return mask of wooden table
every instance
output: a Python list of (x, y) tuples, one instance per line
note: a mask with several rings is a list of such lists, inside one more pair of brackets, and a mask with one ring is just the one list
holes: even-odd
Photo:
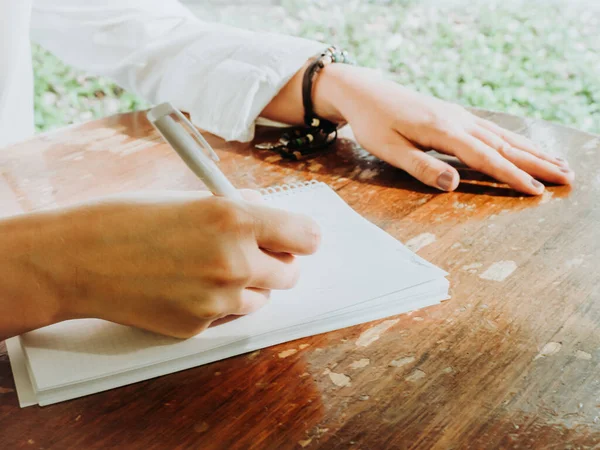
[[(567, 157), (578, 176), (576, 187), (551, 187), (539, 198), (525, 197), (463, 169), (464, 182), (455, 193), (446, 194), (424, 187), (401, 172), (374, 159), (349, 140), (341, 140), (333, 153), (305, 162), (284, 162), (266, 151), (210, 138), (223, 160), (222, 167), (238, 187), (259, 187), (280, 183), (316, 179), (329, 183), (357, 211), (450, 273), (452, 299), (440, 306), (282, 345), (107, 392), (47, 407), (19, 408), (7, 355), (0, 348), (0, 448), (81, 449), (99, 448), (172, 449), (246, 449), (555, 448), (597, 448), (600, 444), (600, 207), (600, 137), (542, 122), (479, 111), (480, 115), (531, 137), (552, 152)], [(144, 189), (199, 189), (203, 185), (157, 137), (141, 113), (118, 116), (48, 134), (0, 152), (0, 206), (4, 215), (125, 191)]]

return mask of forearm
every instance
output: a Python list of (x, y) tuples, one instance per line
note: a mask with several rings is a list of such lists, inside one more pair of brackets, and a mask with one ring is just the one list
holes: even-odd
[(0, 221), (0, 340), (51, 324), (61, 320), (61, 309), (58, 301), (59, 297), (56, 287), (48, 275), (41, 267), (42, 261), (37, 261), (31, 250), (37, 245), (36, 241), (40, 238), (38, 216), (21, 216)]

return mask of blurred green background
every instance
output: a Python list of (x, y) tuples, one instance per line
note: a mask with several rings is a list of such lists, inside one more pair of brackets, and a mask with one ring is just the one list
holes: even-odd
[[(558, 122), (584, 130), (600, 133), (600, 1), (570, 0), (506, 1), (448, 0), (374, 0), (368, 1), (338, 0), (303, 1), (295, 0), (229, 0), (197, 1), (187, 0), (189, 5), (201, 18), (249, 28), (277, 31), (338, 44), (350, 50), (361, 65), (382, 69), (397, 81), (420, 91), (463, 104), (496, 110)], [(87, 75), (64, 64), (43, 49), (34, 47), (36, 129), (41, 131), (110, 114), (144, 108), (149, 104), (105, 79)]]

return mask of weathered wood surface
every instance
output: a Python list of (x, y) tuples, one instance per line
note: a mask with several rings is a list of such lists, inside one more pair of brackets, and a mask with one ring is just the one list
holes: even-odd
[[(541, 198), (523, 197), (467, 170), (461, 171), (465, 181), (455, 193), (445, 194), (426, 188), (357, 148), (351, 140), (341, 140), (333, 152), (310, 161), (289, 163), (250, 146), (210, 139), (222, 158), (222, 167), (238, 187), (251, 188), (312, 179), (328, 182), (357, 211), (450, 273), (452, 299), (440, 306), (278, 346), (130, 386), (44, 408), (19, 409), (8, 359), (0, 346), (0, 448), (270, 449), (531, 448), (597, 448), (600, 444), (600, 272), (597, 265), (600, 260), (600, 138), (546, 123), (497, 114), (478, 112), (506, 127), (526, 134), (553, 153), (567, 157), (578, 176), (576, 187), (550, 187)], [(157, 138), (141, 113), (113, 117), (39, 137), (0, 152), (0, 209), (4, 215), (126, 191), (146, 189), (197, 189), (203, 186), (170, 149)]]

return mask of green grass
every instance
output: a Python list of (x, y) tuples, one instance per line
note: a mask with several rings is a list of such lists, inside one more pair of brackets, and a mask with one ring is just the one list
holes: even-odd
[(35, 80), (35, 123), (37, 131), (44, 131), (65, 125), (101, 117), (120, 112), (126, 112), (146, 107), (147, 103), (122, 89), (106, 79), (98, 77), (89, 76), (63, 63), (57, 58), (35, 44), (32, 49)]
[[(268, 29), (339, 44), (351, 50), (360, 64), (384, 70), (400, 83), (430, 94), (463, 104), (554, 121), (592, 132), (600, 133), (600, 8), (592, 2), (560, 0), (548, 1), (496, 1), (455, 0), (451, 2), (406, 0), (327, 0), (323, 1), (282, 0), (280, 6), (235, 5), (216, 8), (203, 2), (196, 9), (209, 19), (253, 29)], [(62, 63), (38, 47), (33, 50), (36, 75), (36, 126), (39, 131), (113, 113), (145, 107), (146, 103), (104, 79), (86, 76)]]

